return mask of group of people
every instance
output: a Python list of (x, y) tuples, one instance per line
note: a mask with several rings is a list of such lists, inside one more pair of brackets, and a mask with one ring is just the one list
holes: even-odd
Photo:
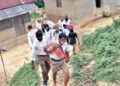
[(76, 54), (75, 48), (76, 42), (76, 40), (78, 40), (78, 44), (80, 44), (79, 41), (77, 34), (74, 31), (74, 27), (71, 22), (71, 20), (67, 17), (69, 16), (65, 16), (65, 17), (59, 20), (56, 24), (51, 21), (46, 19), (41, 21), (42, 20), (38, 20), (38, 24), (39, 23), (36, 28), (33, 28), (32, 25), (28, 25), (28, 31), (29, 29), (28, 36), (28, 43), (30, 47), (32, 52), (30, 53), (32, 54), (31, 57), (32, 69), (35, 69), (35, 62), (38, 61), (41, 67), (43, 80), (43, 86), (47, 86), (47, 83), (49, 79), (48, 72), (49, 74), (50, 69), (52, 69), (53, 82), (53, 86), (57, 86), (56, 80), (57, 78), (57, 72), (60, 70), (62, 70), (64, 74), (64, 86), (67, 86), (69, 79), (69, 69), (67, 65), (67, 64), (70, 60), (69, 53), (69, 45), (72, 45), (73, 47), (73, 53)]

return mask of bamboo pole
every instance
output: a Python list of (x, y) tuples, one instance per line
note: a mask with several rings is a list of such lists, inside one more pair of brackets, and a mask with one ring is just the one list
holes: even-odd
[(2, 51), (7, 51), (3, 49), (0, 49), (0, 55), (2, 63), (5, 76), (7, 84), (8, 82), (8, 80), (6, 70), (3, 58), (2, 53)]

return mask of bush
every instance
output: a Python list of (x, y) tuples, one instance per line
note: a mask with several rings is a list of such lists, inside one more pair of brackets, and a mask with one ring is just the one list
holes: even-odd
[(15, 86), (40, 86), (39, 82), (40, 82), (39, 74), (38, 74), (37, 70), (34, 70), (34, 72), (31, 68), (31, 65), (29, 64), (24, 64), (26, 65), (22, 65), (24, 66), (20, 68), (15, 74), (12, 79), (12, 84)]
[(102, 28), (98, 28), (95, 32), (89, 35), (84, 36), (83, 40), (83, 44), (82, 46), (84, 50), (91, 50), (92, 52), (93, 59), (95, 62), (94, 67), (93, 65), (92, 71), (93, 81), (104, 80), (104, 81), (108, 81), (116, 83), (120, 82), (120, 77), (119, 62), (117, 61), (119, 53), (120, 45), (120, 18), (116, 18), (118, 19), (114, 20), (113, 24), (109, 25), (106, 25), (108, 26)]

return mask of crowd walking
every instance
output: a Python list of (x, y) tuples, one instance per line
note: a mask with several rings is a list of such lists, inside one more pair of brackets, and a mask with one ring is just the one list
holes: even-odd
[(57, 74), (59, 70), (62, 70), (64, 75), (64, 86), (68, 86), (69, 79), (70, 75), (69, 70), (67, 63), (70, 61), (69, 50), (69, 45), (72, 45), (73, 47), (73, 54), (76, 54), (76, 44), (78, 40), (78, 44), (80, 44), (79, 39), (77, 35), (74, 31), (74, 27), (71, 21), (68, 17), (69, 16), (65, 16), (65, 17), (58, 20), (57, 24), (56, 24), (51, 21), (46, 19), (42, 20), (38, 20), (36, 28), (33, 28), (32, 25), (28, 25), (28, 31), (29, 29), (28, 36), (28, 43), (31, 49), (31, 61), (33, 71), (35, 68), (35, 62), (38, 62), (40, 65), (42, 73), (43, 82), (43, 86), (47, 86), (49, 78), (48, 74), (51, 68), (52, 72), (53, 86), (57, 86), (57, 81), (56, 83), (57, 78)]

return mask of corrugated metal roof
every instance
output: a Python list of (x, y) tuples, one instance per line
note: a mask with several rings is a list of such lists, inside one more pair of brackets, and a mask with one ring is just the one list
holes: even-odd
[(0, 20), (3, 20), (4, 19), (13, 17), (27, 13), (33, 10), (39, 8), (33, 3), (28, 3), (30, 4), (25, 4), (13, 7), (1, 10), (0, 11)]
[(0, 10), (3, 9), (5, 9), (11, 7), (17, 6), (22, 4), (23, 1), (25, 3), (23, 4), (32, 3), (34, 1), (32, 0), (0, 0)]

